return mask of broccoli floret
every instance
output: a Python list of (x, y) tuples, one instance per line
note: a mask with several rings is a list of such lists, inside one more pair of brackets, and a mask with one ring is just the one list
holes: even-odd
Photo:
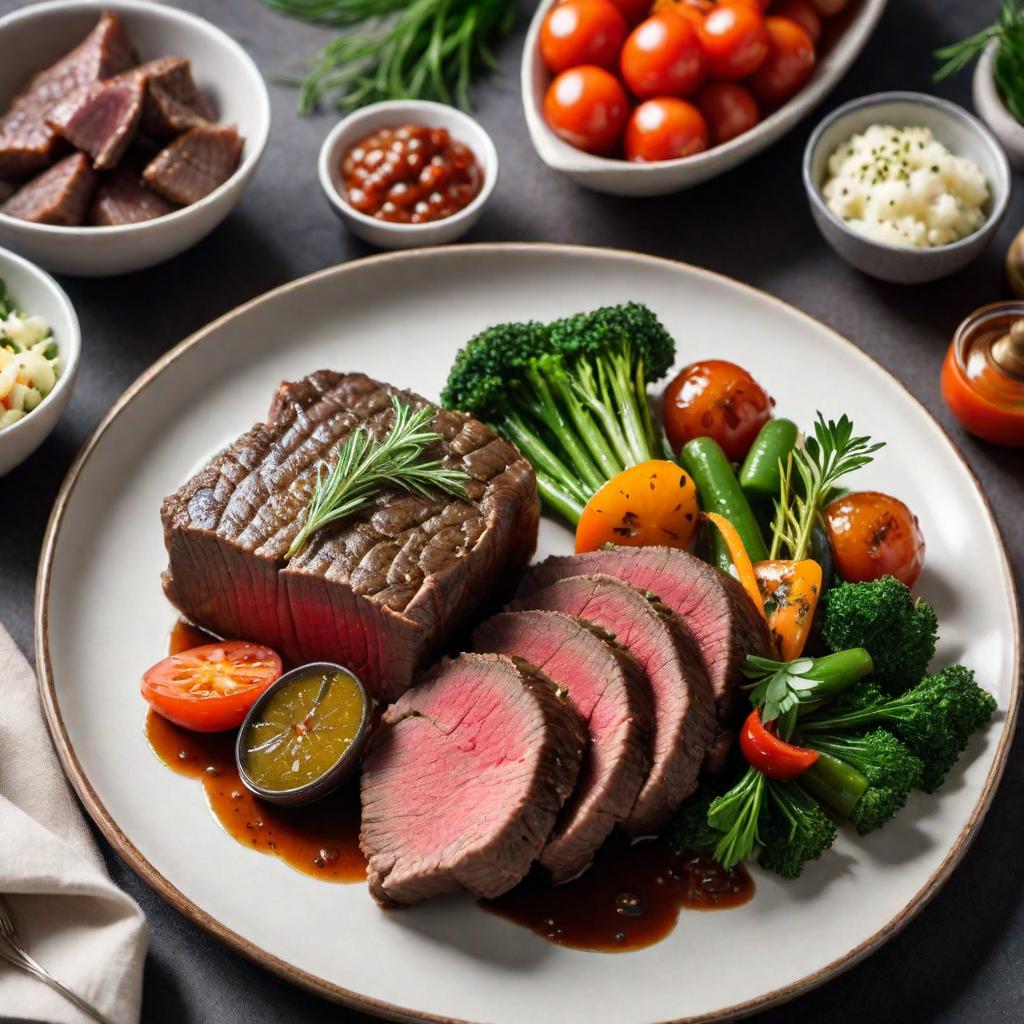
[(848, 819), (862, 836), (875, 830), (890, 820), (905, 804), (910, 792), (921, 783), (923, 764), (906, 746), (885, 730), (877, 729), (862, 736), (824, 734), (812, 736), (803, 742), (823, 755), (804, 777), (805, 784), (816, 796)]
[(758, 839), (762, 847), (758, 860), (762, 867), (788, 878), (799, 877), (806, 863), (819, 858), (832, 844), (836, 835), (836, 827), (816, 801), (797, 782), (781, 782), (769, 780), (766, 787), (768, 795), (760, 821)]
[(889, 693), (901, 693), (923, 677), (934, 654), (938, 624), (934, 609), (926, 602), (915, 598), (903, 583), (889, 575), (874, 581), (839, 584), (826, 593), (822, 635), (827, 646), (834, 651), (855, 647), (865, 647), (872, 657), (876, 679)]
[(921, 680), (916, 686), (899, 696), (880, 702), (869, 684), (860, 684), (835, 703), (801, 721), (800, 728), (807, 742), (813, 743), (817, 734), (856, 731), (880, 725), (895, 734), (922, 762), (921, 788), (930, 793), (938, 788), (975, 730), (989, 720), (996, 706), (994, 697), (976, 684), (973, 671), (961, 665), (954, 665)]
[(511, 323), (492, 327), (473, 338), (457, 356), (442, 394), (443, 405), (470, 413), (486, 421), (518, 445), (537, 473), (539, 491), (547, 507), (575, 525), (587, 501), (605, 482), (629, 466), (664, 455), (663, 437), (652, 421), (645, 385), (663, 376), (674, 360), (674, 341), (648, 307), (629, 303), (575, 316), (549, 324)]
[(690, 850), (707, 853), (711, 852), (721, 839), (722, 833), (708, 824), (708, 815), (711, 804), (718, 794), (703, 784), (700, 789), (684, 801), (676, 815), (663, 835), (676, 851)]

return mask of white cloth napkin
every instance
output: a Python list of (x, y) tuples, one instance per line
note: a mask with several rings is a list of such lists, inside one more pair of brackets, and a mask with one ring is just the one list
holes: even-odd
[[(8, 905), (22, 945), (46, 970), (118, 1024), (135, 1024), (139, 1020), (143, 968), (148, 936), (145, 920), (138, 906), (109, 880), (100, 855), (63, 774), (45, 726), (33, 671), (0, 623), (0, 892)], [(36, 979), (0, 961), (0, 1020), (46, 1021), (50, 1024), (82, 1024), (90, 1018)]]

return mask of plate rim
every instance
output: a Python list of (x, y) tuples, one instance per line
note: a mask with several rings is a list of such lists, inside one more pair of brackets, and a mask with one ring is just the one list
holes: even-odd
[(48, 632), (50, 584), (56, 547), (69, 500), (93, 452), (117, 417), (151, 382), (193, 346), (231, 320), (257, 306), (325, 278), (343, 275), (369, 264), (429, 259), (435, 254), (471, 251), (482, 253), (556, 253), (612, 260), (624, 260), (679, 270), (735, 286), (820, 327), (886, 375), (899, 390), (923, 412), (949, 444), (980, 499), (995, 536), (1004, 587), (1010, 599), (1013, 631), (1009, 706), (993, 761), (971, 815), (928, 880), (888, 922), (844, 955), (796, 981), (740, 1003), (700, 1015), (673, 1019), (662, 1024), (713, 1024), (741, 1018), (805, 994), (856, 965), (899, 932), (930, 902), (964, 857), (981, 826), (1005, 770), (1021, 701), (1021, 618), (1016, 586), (999, 526), (982, 485), (958, 445), (934, 414), (886, 367), (831, 326), (774, 295), (723, 274), (677, 260), (608, 247), (549, 243), (514, 242), (449, 245), (381, 253), (333, 265), (283, 284), (231, 309), (177, 343), (145, 369), (121, 394), (86, 439), (65, 476), (48, 519), (38, 563), (34, 607), (34, 635), (38, 689), (46, 723), (64, 771), (91, 819), (117, 853), (162, 899), (218, 941), (251, 962), (307, 990), (351, 1008), (393, 1021), (439, 1024), (479, 1024), (461, 1019), (418, 1011), (354, 992), (270, 953), (213, 917), (181, 892), (146, 859), (106, 809), (80, 765), (59, 708), (49, 654)]

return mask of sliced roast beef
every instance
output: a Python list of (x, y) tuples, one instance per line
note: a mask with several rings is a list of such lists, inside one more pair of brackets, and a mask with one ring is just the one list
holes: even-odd
[(129, 68), (134, 62), (130, 44), (120, 20), (116, 14), (104, 13), (93, 30), (78, 46), (49, 68), (35, 75), (0, 121), (0, 177), (22, 177), (41, 170), (58, 154), (59, 139), (46, 120), (54, 107), (80, 90)]
[(365, 511), (316, 532), (305, 547), (289, 560), (285, 554), (303, 523), (322, 459), (331, 465), (354, 428), (361, 426), (378, 440), (393, 426), (392, 395), (417, 409), (430, 405), (422, 398), (356, 374), (321, 371), (279, 388), (268, 418), (227, 447), (163, 503), (162, 516), (170, 565), (163, 581), (168, 598), (189, 618), (219, 635), (267, 643), (291, 661), (332, 660), (352, 667), (380, 700), (395, 700), (456, 630), (525, 565), (535, 547), (539, 515), (535, 477), (529, 463), (491, 429), (463, 414), (435, 409), (431, 426), (443, 439), (424, 453), (470, 475), (465, 497), (415, 495), (385, 489)]
[(644, 672), (653, 695), (654, 721), (651, 770), (623, 827), (635, 835), (655, 834), (670, 818), (684, 798), (695, 790), (701, 764), (715, 737), (715, 705), (709, 681), (694, 638), (685, 623), (662, 604), (610, 575), (567, 577), (513, 603), (512, 609), (543, 609), (568, 614), (606, 630), (635, 657)]
[(83, 224), (99, 177), (88, 159), (83, 153), (73, 153), (23, 186), (0, 207), (0, 211), (10, 216), (36, 223), (63, 226), (79, 226)]
[(737, 685), (743, 681), (741, 670), (748, 653), (765, 654), (770, 651), (770, 641), (764, 621), (747, 595), (736, 581), (686, 552), (668, 547), (620, 547), (571, 556), (549, 558), (529, 569), (522, 586), (522, 593), (529, 594), (566, 577), (596, 573), (609, 574), (655, 596), (686, 623), (696, 640), (715, 698), (719, 722), (730, 723), (737, 706)]
[(147, 221), (173, 212), (176, 208), (144, 185), (141, 178), (141, 166), (128, 155), (118, 167), (101, 178), (88, 217), (89, 224), (96, 226), (113, 226)]
[(544, 844), (577, 779), (586, 742), (585, 726), (570, 702), (548, 680), (523, 662), (495, 656), (464, 655), (439, 667), (386, 711), (380, 730), (372, 737), (361, 780), (362, 810), (361, 846), (367, 858), (370, 891), (383, 904), (410, 904), (460, 887), (481, 898), (494, 898), (521, 882)]
[(145, 63), (132, 71), (145, 85), (145, 97), (141, 125), (142, 132), (152, 139), (165, 141), (193, 128), (202, 126), (216, 118), (212, 106), (193, 81), (189, 59), (178, 56), (167, 56)]
[(75, 148), (88, 154), (97, 170), (109, 169), (118, 164), (132, 142), (142, 114), (144, 90), (142, 81), (135, 77), (128, 75), (97, 83), (83, 90), (57, 105), (47, 117), (47, 123)]
[(239, 166), (243, 143), (236, 129), (231, 126), (207, 125), (194, 128), (177, 137), (154, 158), (144, 171), (143, 177), (148, 186), (172, 202), (187, 205), (197, 202), (228, 180)]
[(647, 681), (634, 657), (573, 617), (550, 611), (505, 612), (486, 620), (473, 635), (474, 650), (520, 657), (538, 668), (566, 691), (586, 722), (591, 739), (579, 781), (539, 859), (556, 883), (568, 880), (586, 867), (615, 825), (629, 816), (651, 763), (650, 745), (653, 726), (653, 714)]

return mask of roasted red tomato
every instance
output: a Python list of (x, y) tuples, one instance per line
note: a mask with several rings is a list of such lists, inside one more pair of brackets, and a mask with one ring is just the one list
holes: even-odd
[(749, 90), (740, 84), (729, 82), (710, 82), (699, 91), (694, 100), (703, 115), (707, 124), (710, 137), (714, 144), (721, 144), (752, 129), (761, 118), (757, 102)]
[(625, 18), (609, 0), (566, 0), (550, 10), (543, 23), (540, 34), (540, 47), (542, 56), (549, 69), (556, 74), (569, 68), (581, 65), (595, 65), (606, 68), (613, 68), (617, 66), (622, 46), (629, 30)]
[(913, 586), (922, 571), (925, 554), (925, 543), (917, 518), (903, 502), (891, 496), (877, 492), (855, 492), (837, 499), (827, 506), (824, 513), (837, 572), (846, 580), (854, 582), (873, 580), (886, 575), (893, 575), (908, 586)]
[(764, 16), (746, 0), (735, 2), (718, 3), (704, 18), (698, 30), (701, 47), (704, 53), (707, 71), (710, 78), (721, 81), (731, 81), (746, 78), (757, 70), (768, 54), (768, 33)]
[(703, 436), (712, 437), (719, 443), (729, 459), (735, 462), (742, 460), (765, 422), (770, 418), (773, 401), (747, 371), (733, 363), (721, 360), (707, 360), (687, 366), (668, 386), (664, 396), (663, 419), (666, 432), (673, 449), (677, 451), (692, 438)]
[(665, 97), (645, 101), (634, 110), (627, 124), (625, 136), (625, 154), (628, 160), (639, 162), (650, 162), (667, 160), (688, 156), (706, 149), (708, 144), (708, 129), (702, 114), (692, 103), (676, 97)]
[(761, 722), (759, 710), (755, 709), (750, 714), (740, 729), (739, 738), (740, 749), (748, 763), (768, 777), (785, 782), (797, 778), (809, 769), (819, 758), (819, 752), (791, 744), (782, 740), (775, 734), (773, 722), (766, 726)]
[(623, 86), (613, 74), (596, 66), (585, 65), (567, 70), (556, 77), (549, 87), (544, 102), (545, 117), (554, 132), (575, 147), (593, 153), (608, 153), (619, 142), (629, 114), (629, 102)]
[(771, 14), (789, 19), (795, 22), (805, 30), (815, 44), (819, 41), (823, 30), (822, 16), (810, 0), (776, 0), (771, 9)]
[(761, 65), (748, 81), (751, 89), (760, 102), (767, 108), (778, 107), (792, 97), (804, 84), (813, 70), (816, 58), (814, 44), (807, 32), (796, 22), (784, 17), (769, 16), (765, 19), (769, 38), (768, 54)]
[(627, 38), (621, 54), (621, 73), (627, 85), (637, 97), (643, 99), (661, 96), (687, 96), (695, 92), (705, 77), (705, 63), (696, 29), (692, 23), (672, 10), (665, 10), (645, 20)]
[(204, 645), (169, 656), (152, 667), (143, 675), (141, 694), (157, 713), (183, 728), (198, 732), (220, 732), (238, 727), (255, 701), (282, 673), (282, 660), (271, 648), (246, 642), (232, 641)]

